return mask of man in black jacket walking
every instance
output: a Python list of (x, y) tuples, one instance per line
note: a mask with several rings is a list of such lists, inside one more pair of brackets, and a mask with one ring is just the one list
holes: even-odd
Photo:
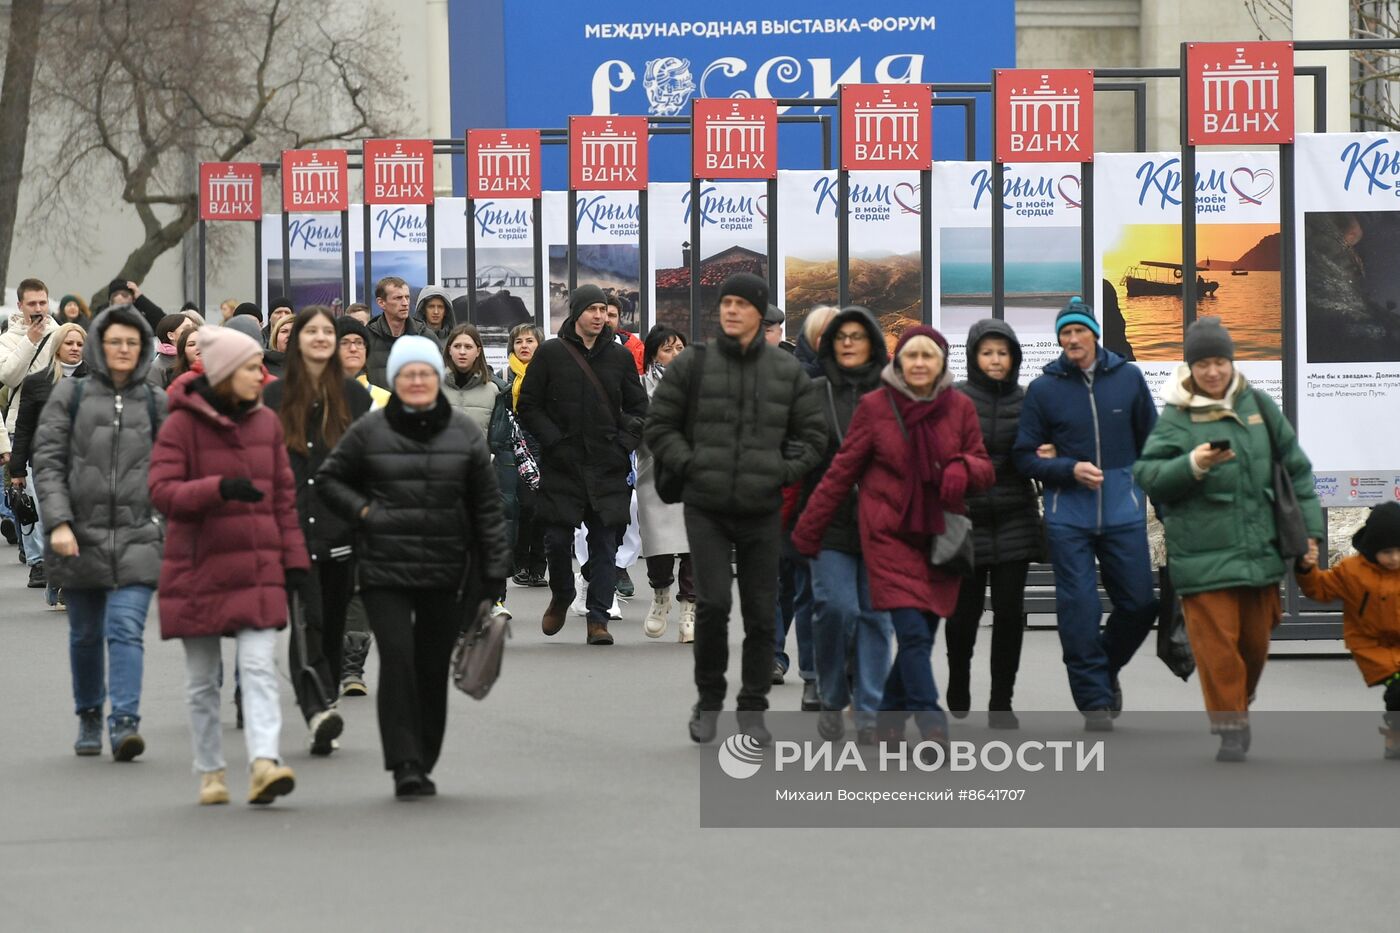
[[(725, 695), (732, 578), (730, 548), (735, 547), (744, 631), (741, 687), (737, 699), (741, 729), (764, 745), (772, 740), (763, 724), (772, 672), (781, 523), (782, 487), (806, 475), (818, 462), (827, 442), (823, 408), (807, 374), (793, 356), (765, 342), (762, 321), (769, 302), (767, 283), (750, 273), (731, 275), (720, 287), (719, 315), (722, 333), (701, 351), (687, 350), (672, 362), (654, 394), (645, 438), (660, 468), (685, 477), (682, 498), (696, 584), (695, 678), (699, 699), (692, 712), (690, 735), (695, 742), (712, 741)], [(692, 391), (696, 398), (692, 420), (689, 402)]]
[(521, 385), (517, 413), (522, 427), (540, 443), (540, 484), (535, 512), (543, 525), (552, 597), (541, 624), (545, 635), (555, 635), (562, 627), (575, 594), (572, 566), (574, 528), (587, 526), (589, 559), (583, 571), (587, 582), (587, 643), (606, 646), (614, 643), (607, 626), (616, 584), (615, 554), (630, 517), (630, 456), (639, 444), (648, 403), (631, 354), (617, 343), (608, 322), (606, 296), (596, 285), (582, 285), (570, 297), (570, 315), (558, 333), (536, 351)]

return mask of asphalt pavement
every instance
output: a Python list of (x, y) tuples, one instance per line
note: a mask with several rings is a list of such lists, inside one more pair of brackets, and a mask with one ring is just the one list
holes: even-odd
[[(397, 802), (380, 758), (370, 663), (371, 697), (341, 701), (347, 728), (333, 757), (313, 760), (284, 678), (283, 755), (298, 775), (295, 793), (264, 809), (246, 806), (246, 757), (227, 685), (224, 738), (234, 804), (209, 809), (196, 806), (179, 644), (161, 641), (155, 607), (148, 622), (142, 729), (148, 751), (132, 764), (75, 756), (65, 614), (44, 609), (41, 591), (25, 589), (25, 572), (4, 547), (0, 581), (0, 930), (91, 930), (752, 930), (1223, 929), (1313, 930), (1351, 916), (1350, 926), (1380, 928), (1400, 834), (1391, 830), (1039, 830), (707, 829), (699, 827), (699, 763), (716, 749), (691, 744), (685, 729), (693, 694), (689, 650), (675, 642), (675, 620), (664, 639), (648, 640), (640, 630), (649, 595), (642, 579), (609, 648), (587, 647), (579, 618), (550, 640), (538, 629), (548, 590), (510, 590), (516, 618), (500, 682), (482, 703), (453, 691), (437, 799)], [(1276, 659), (1265, 673), (1259, 709), (1377, 709), (1349, 659)], [(1016, 703), (1023, 710), (1070, 707), (1054, 631), (1029, 631)], [(1122, 675), (1128, 709), (1200, 709), (1199, 687), (1173, 678), (1148, 650)], [(795, 675), (771, 693), (774, 709), (797, 709), (802, 688)], [(986, 629), (975, 664), (974, 701), (986, 701)], [(732, 671), (737, 674), (738, 624), (731, 627)], [(1203, 723), (1202, 755), (1214, 752)], [(1338, 644), (1306, 646), (1336, 655)]]

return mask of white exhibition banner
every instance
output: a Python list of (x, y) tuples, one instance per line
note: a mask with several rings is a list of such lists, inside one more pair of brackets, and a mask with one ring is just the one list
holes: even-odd
[(1299, 358), (1296, 363), (1298, 391), (1297, 421), (1302, 446), (1313, 462), (1319, 496), (1327, 506), (1365, 506), (1400, 499), (1400, 438), (1392, 428), (1400, 398), (1400, 205), (1400, 134), (1299, 134), (1296, 143), (1296, 207)]
[(767, 184), (760, 182), (704, 182), (701, 186), (701, 280), (700, 299), (702, 334), (691, 335), (690, 308), (690, 185), (686, 183), (654, 183), (648, 186), (649, 255), (652, 320), (672, 327), (694, 339), (708, 339), (717, 329), (715, 314), (719, 286), (730, 273), (749, 272), (767, 280)]
[[(1024, 383), (1038, 376), (1042, 367), (1061, 353), (1053, 333), (1054, 319), (1067, 300), (1080, 292), (1080, 167), (1077, 163), (1006, 165), (1002, 204), (1005, 221), (1005, 319), (1017, 332), (1023, 355), (1021, 376)], [(966, 337), (972, 323), (992, 316), (992, 171), (988, 162), (935, 162), (932, 172), (933, 290), (938, 308), (933, 320), (950, 343), (950, 367), (962, 379), (966, 372)]]
[[(1101, 153), (1095, 160), (1095, 240), (1102, 291), (1097, 303), (1106, 346), (1137, 361), (1155, 394), (1181, 363), (1183, 336), (1181, 218), (1182, 177), (1179, 153)], [(1278, 156), (1275, 150), (1240, 152), (1201, 150), (1196, 155), (1197, 316), (1219, 315), (1235, 341), (1237, 366), (1254, 385), (1282, 400), (1282, 307)]]
[[(921, 317), (920, 194), (918, 172), (855, 171), (849, 175), (849, 303), (865, 307), (875, 315), (891, 342)], [(806, 313), (816, 306), (838, 304), (837, 239), (838, 184), (835, 170), (779, 172), (779, 206), (780, 304), (787, 313), (787, 335), (795, 342)]]

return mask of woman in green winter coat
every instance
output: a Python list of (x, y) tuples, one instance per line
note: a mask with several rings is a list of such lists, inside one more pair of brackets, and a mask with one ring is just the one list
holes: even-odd
[(1271, 632), (1282, 618), (1279, 585), (1286, 572), (1273, 513), (1272, 463), (1276, 453), (1291, 478), (1314, 549), (1325, 528), (1308, 458), (1299, 447), (1294, 430), (1268, 395), (1252, 387), (1233, 365), (1234, 345), (1218, 318), (1205, 317), (1192, 324), (1185, 337), (1185, 363), (1163, 389), (1164, 410), (1133, 470), (1136, 481), (1150, 496), (1165, 524), (1169, 575), (1179, 595), (1212, 729), (1222, 737), (1217, 760), (1242, 761), (1249, 747), (1248, 709), (1267, 658)]

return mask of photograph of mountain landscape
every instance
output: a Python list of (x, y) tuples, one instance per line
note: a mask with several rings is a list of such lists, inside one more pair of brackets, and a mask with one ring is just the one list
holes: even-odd
[[(850, 263), (850, 303), (865, 307), (874, 313), (891, 340), (896, 340), (907, 326), (919, 322), (922, 311), (920, 296), (920, 254), (916, 252), (861, 258), (852, 256)], [(807, 310), (815, 306), (837, 304), (838, 294), (837, 264), (834, 256), (828, 259), (809, 259), (790, 255), (785, 257), (786, 295), (789, 335), (795, 335)]]
[[(1280, 285), (1281, 253), (1278, 223), (1257, 224), (1201, 224), (1197, 226), (1197, 315), (1219, 315), (1234, 339), (1237, 359), (1280, 360), (1282, 311)], [(1122, 227), (1117, 240), (1104, 246), (1102, 276), (1113, 288), (1112, 292), (1126, 325), (1127, 341), (1138, 361), (1173, 361), (1182, 359), (1182, 303), (1181, 232), (1179, 224), (1130, 224)]]
[[(624, 330), (645, 337), (640, 332), (639, 297), (640, 279), (639, 270), (640, 248), (635, 244), (577, 244), (577, 282), (599, 285), (607, 294), (618, 296), (621, 304), (621, 324)], [(567, 245), (563, 244), (548, 245), (549, 308), (550, 334), (556, 333), (569, 314)]]

